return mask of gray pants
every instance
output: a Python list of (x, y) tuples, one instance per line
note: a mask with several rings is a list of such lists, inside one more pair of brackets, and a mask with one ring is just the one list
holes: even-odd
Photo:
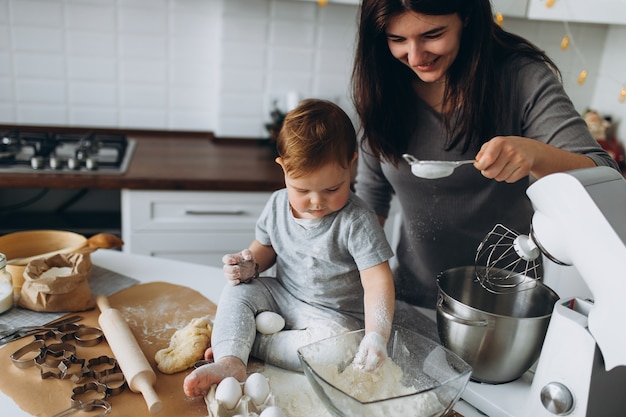
[[(212, 347), (215, 361), (226, 356), (236, 356), (246, 364), (250, 355), (276, 366), (293, 371), (301, 371), (301, 367), (297, 354), (297, 348), (347, 331), (362, 329), (365, 325), (362, 319), (325, 307), (312, 305), (301, 301), (285, 290), (275, 278), (261, 277), (249, 283), (225, 287), (219, 301), (212, 334)], [(256, 332), (255, 316), (264, 311), (272, 311), (281, 315), (286, 321), (285, 329), (272, 335), (265, 335)]]

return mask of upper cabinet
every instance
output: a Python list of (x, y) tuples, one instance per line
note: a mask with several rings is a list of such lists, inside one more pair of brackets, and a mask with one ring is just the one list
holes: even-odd
[(526, 17), (527, 13), (528, 4), (528, 0), (491, 0), (492, 4), (492, 8), (494, 13), (502, 13), (502, 15), (512, 17)]
[[(491, 0), (492, 2), (494, 13), (501, 12), (504, 16), (517, 17), (526, 17), (529, 0)], [(360, 5), (361, 0), (326, 0), (330, 3)], [(302, 1), (318, 2), (320, 0), (299, 0)]]
[[(626, 24), (626, 2), (622, 0), (529, 0), (528, 19), (548, 20), (606, 24)], [(553, 3), (551, 7), (547, 7), (549, 3)]]

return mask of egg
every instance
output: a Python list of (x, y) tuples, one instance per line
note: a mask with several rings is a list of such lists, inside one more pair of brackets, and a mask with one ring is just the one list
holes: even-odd
[(267, 398), (270, 392), (270, 387), (268, 382), (265, 376), (259, 373), (252, 373), (247, 379), (244, 386), (244, 394), (250, 397), (254, 403), (258, 406), (263, 404)]
[(283, 329), (285, 325), (285, 321), (283, 317), (275, 312), (269, 311), (265, 311), (260, 313), (256, 317), (256, 328), (259, 333), (266, 334), (273, 334), (278, 332)]
[(263, 410), (259, 416), (260, 417), (286, 417), (282, 410), (279, 407), (275, 406), (270, 406)]
[(235, 408), (238, 402), (242, 396), (242, 391), (241, 386), (238, 380), (233, 377), (227, 377), (220, 382), (216, 389), (215, 394), (215, 399), (225, 407), (230, 410)]

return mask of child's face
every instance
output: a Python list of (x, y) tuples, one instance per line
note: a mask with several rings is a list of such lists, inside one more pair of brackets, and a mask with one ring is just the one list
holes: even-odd
[[(339, 210), (345, 206), (348, 200), (350, 192), (351, 168), (344, 168), (334, 162), (323, 166), (309, 174), (296, 178), (292, 177), (285, 171), (285, 181), (289, 199), (293, 214), (297, 218), (309, 219), (320, 218)], [(282, 165), (279, 157), (277, 162)]]

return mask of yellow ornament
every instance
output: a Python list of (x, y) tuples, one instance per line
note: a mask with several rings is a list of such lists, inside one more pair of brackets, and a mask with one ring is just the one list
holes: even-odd
[(556, 1), (557, 0), (547, 0), (545, 5), (546, 5), (547, 8), (549, 8), (553, 7)]
[(323, 7), (327, 6), (328, 2), (328, 0), (318, 0), (317, 2), (319, 7)]
[(620, 91), (619, 102), (622, 103), (626, 101), (626, 87), (622, 87)]
[(582, 70), (578, 77), (577, 81), (579, 85), (583, 85), (586, 80), (588, 74), (586, 70)]
[(564, 49), (564, 51), (568, 49), (570, 43), (570, 39), (569, 36), (565, 35), (562, 40), (560, 46), (563, 51)]
[(502, 13), (498, 12), (497, 14), (496, 12), (495, 20), (497, 24), (501, 27), (502, 27), (504, 22), (504, 18)]

